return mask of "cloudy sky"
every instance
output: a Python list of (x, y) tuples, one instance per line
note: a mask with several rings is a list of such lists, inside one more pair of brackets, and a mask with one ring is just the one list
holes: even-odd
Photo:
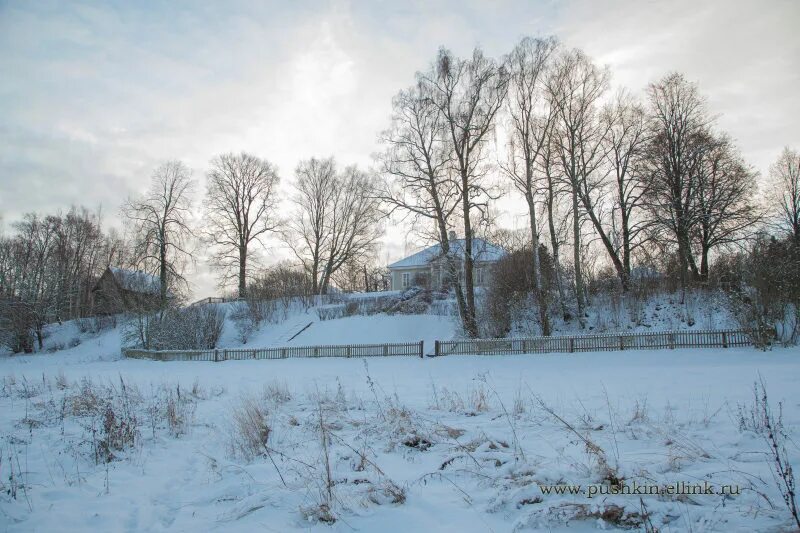
[[(165, 159), (180, 159), (192, 168), (201, 192), (209, 158), (222, 152), (246, 150), (275, 162), (287, 186), (298, 159), (334, 154), (340, 162), (369, 166), (379, 131), (387, 126), (392, 94), (412, 83), (414, 72), (427, 66), (442, 44), (463, 55), (479, 44), (490, 55), (501, 57), (523, 35), (557, 35), (566, 45), (579, 47), (612, 70), (614, 83), (637, 91), (668, 71), (678, 70), (699, 83), (722, 127), (736, 139), (749, 163), (763, 173), (785, 144), (800, 148), (800, 1), (668, 1), (522, 1), (252, 2), (63, 2), (0, 0), (0, 214), (6, 227), (26, 211), (54, 212), (76, 203), (103, 210), (106, 222), (112, 226), (123, 198), (146, 189), (152, 168)], [(196, 297), (215, 293), (213, 279), (201, 263), (193, 279)], [(396, 259), (410, 243), (391, 238), (383, 259)]]

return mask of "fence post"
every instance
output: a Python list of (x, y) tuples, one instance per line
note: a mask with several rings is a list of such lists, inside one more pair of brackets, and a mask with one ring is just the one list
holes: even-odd
[(346, 357), (349, 358), (351, 357), (351, 347), (349, 344), (346, 349)]
[(575, 338), (571, 337), (569, 339), (569, 351), (570, 353), (574, 353), (574, 339)]
[(722, 334), (722, 340), (723, 348), (728, 348), (727, 333), (728, 332), (723, 331)]
[(384, 356), (388, 356), (389, 354), (389, 346), (388, 344), (384, 344), (383, 347), (383, 354)]
[(214, 352), (214, 362), (219, 362), (218, 351), (215, 347)]
[(440, 354), (440, 342), (439, 340), (435, 340), (434, 355), (436, 357), (438, 357)]
[(227, 353), (227, 349), (224, 349), (223, 352), (223, 361), (228, 359)]
[(620, 346), (620, 350), (623, 351), (624, 351), (625, 347), (624, 346), (624, 342), (623, 337), (624, 336), (620, 335), (619, 340)]
[(424, 341), (420, 340), (422, 341), (419, 341), (419, 354), (420, 358), (424, 358)]

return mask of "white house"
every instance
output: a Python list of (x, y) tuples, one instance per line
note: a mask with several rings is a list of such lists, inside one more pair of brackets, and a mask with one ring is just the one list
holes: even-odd
[[(400, 290), (413, 286), (421, 286), (436, 289), (442, 289), (448, 287), (448, 278), (447, 269), (440, 244), (436, 244), (387, 266), (391, 275), (391, 290)], [(474, 261), (473, 278), (475, 286), (484, 286), (488, 284), (491, 273), (491, 266), (506, 254), (503, 249), (482, 239), (472, 238), (472, 256)], [(463, 276), (464, 239), (450, 240), (450, 251), (459, 261), (460, 276)]]

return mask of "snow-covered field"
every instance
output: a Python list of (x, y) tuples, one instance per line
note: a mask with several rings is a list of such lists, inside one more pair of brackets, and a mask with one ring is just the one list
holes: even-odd
[[(761, 352), (751, 349), (699, 350), (488, 357), (396, 358), (161, 363), (119, 359), (119, 333), (113, 330), (56, 353), (0, 358), (0, 531), (467, 531), (645, 529), (651, 524), (661, 531), (786, 531), (792, 525), (772, 474), (765, 439), (752, 414), (754, 382), (763, 378), (775, 416), (780, 401), (789, 457), (799, 466), (800, 350), (793, 348)], [(454, 327), (445, 317), (355, 317), (314, 323), (305, 343), (369, 342), (444, 337)], [(726, 483), (740, 488), (739, 495), (545, 495), (539, 484), (597, 484), (617, 479), (641, 484), (710, 483), (716, 490)], [(285, 333), (277, 330), (253, 338), (248, 344), (278, 342)]]

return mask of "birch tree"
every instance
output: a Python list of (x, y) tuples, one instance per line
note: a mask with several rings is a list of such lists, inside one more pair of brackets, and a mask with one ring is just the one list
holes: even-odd
[(563, 178), (569, 189), (572, 211), (572, 236), (577, 313), (582, 326), (585, 321), (585, 293), (584, 276), (581, 265), (581, 251), (582, 247), (581, 226), (583, 210), (590, 199), (588, 192), (595, 182), (593, 178), (598, 171), (604, 158), (603, 148), (604, 128), (597, 118), (597, 106), (608, 85), (608, 71), (598, 68), (581, 50), (569, 50), (560, 54), (555, 64), (552, 75), (548, 77), (547, 88), (550, 104), (555, 111), (554, 136), (557, 157)]
[(544, 81), (550, 59), (557, 47), (556, 39), (541, 39), (523, 38), (506, 59), (510, 75), (508, 109), (510, 135), (507, 162), (503, 167), (505, 173), (525, 200), (528, 210), (529, 225), (532, 247), (531, 271), (543, 335), (550, 335), (547, 296), (542, 288), (540, 265), (540, 246), (539, 223), (537, 217), (537, 194), (541, 177), (535, 174), (537, 160), (549, 138), (549, 132), (554, 119), (553, 108), (545, 104)]
[(567, 231), (567, 217), (562, 215), (561, 200), (564, 195), (563, 184), (558, 175), (556, 155), (557, 149), (554, 139), (555, 135), (552, 128), (546, 133), (547, 139), (539, 155), (538, 165), (544, 178), (544, 183), (542, 189), (543, 193), (549, 239), (553, 256), (554, 272), (554, 279), (558, 294), (558, 303), (563, 317), (567, 320), (568, 314), (566, 303), (563, 275), (560, 256), (562, 246), (565, 242), (565, 235)]
[(472, 243), (474, 235), (473, 216), (485, 212), (487, 202), (491, 195), (485, 179), (487, 169), (488, 147), (495, 125), (497, 115), (503, 104), (507, 92), (509, 76), (505, 67), (486, 57), (477, 47), (469, 59), (456, 58), (449, 50), (441, 48), (432, 70), (420, 76), (420, 81), (426, 85), (439, 112), (442, 116), (452, 154), (453, 170), (457, 176), (461, 208), (460, 213), (465, 241), (463, 262), (465, 299), (464, 314), (462, 320), (466, 334), (472, 337), (478, 336), (473, 273), (474, 263)]
[(460, 202), (460, 188), (452, 173), (452, 154), (449, 144), (449, 136), (443, 116), (433, 101), (428, 84), (420, 83), (394, 96), (393, 103), (392, 126), (380, 135), (384, 149), (379, 158), (379, 167), (384, 178), (380, 191), (380, 197), (387, 207), (387, 214), (391, 216), (398, 213), (405, 217), (410, 216), (417, 231), (439, 242), (446, 262), (449, 277), (455, 292), (460, 317), (466, 317), (466, 307), (463, 289), (458, 273), (458, 264), (451, 252), (450, 232), (454, 229)]

